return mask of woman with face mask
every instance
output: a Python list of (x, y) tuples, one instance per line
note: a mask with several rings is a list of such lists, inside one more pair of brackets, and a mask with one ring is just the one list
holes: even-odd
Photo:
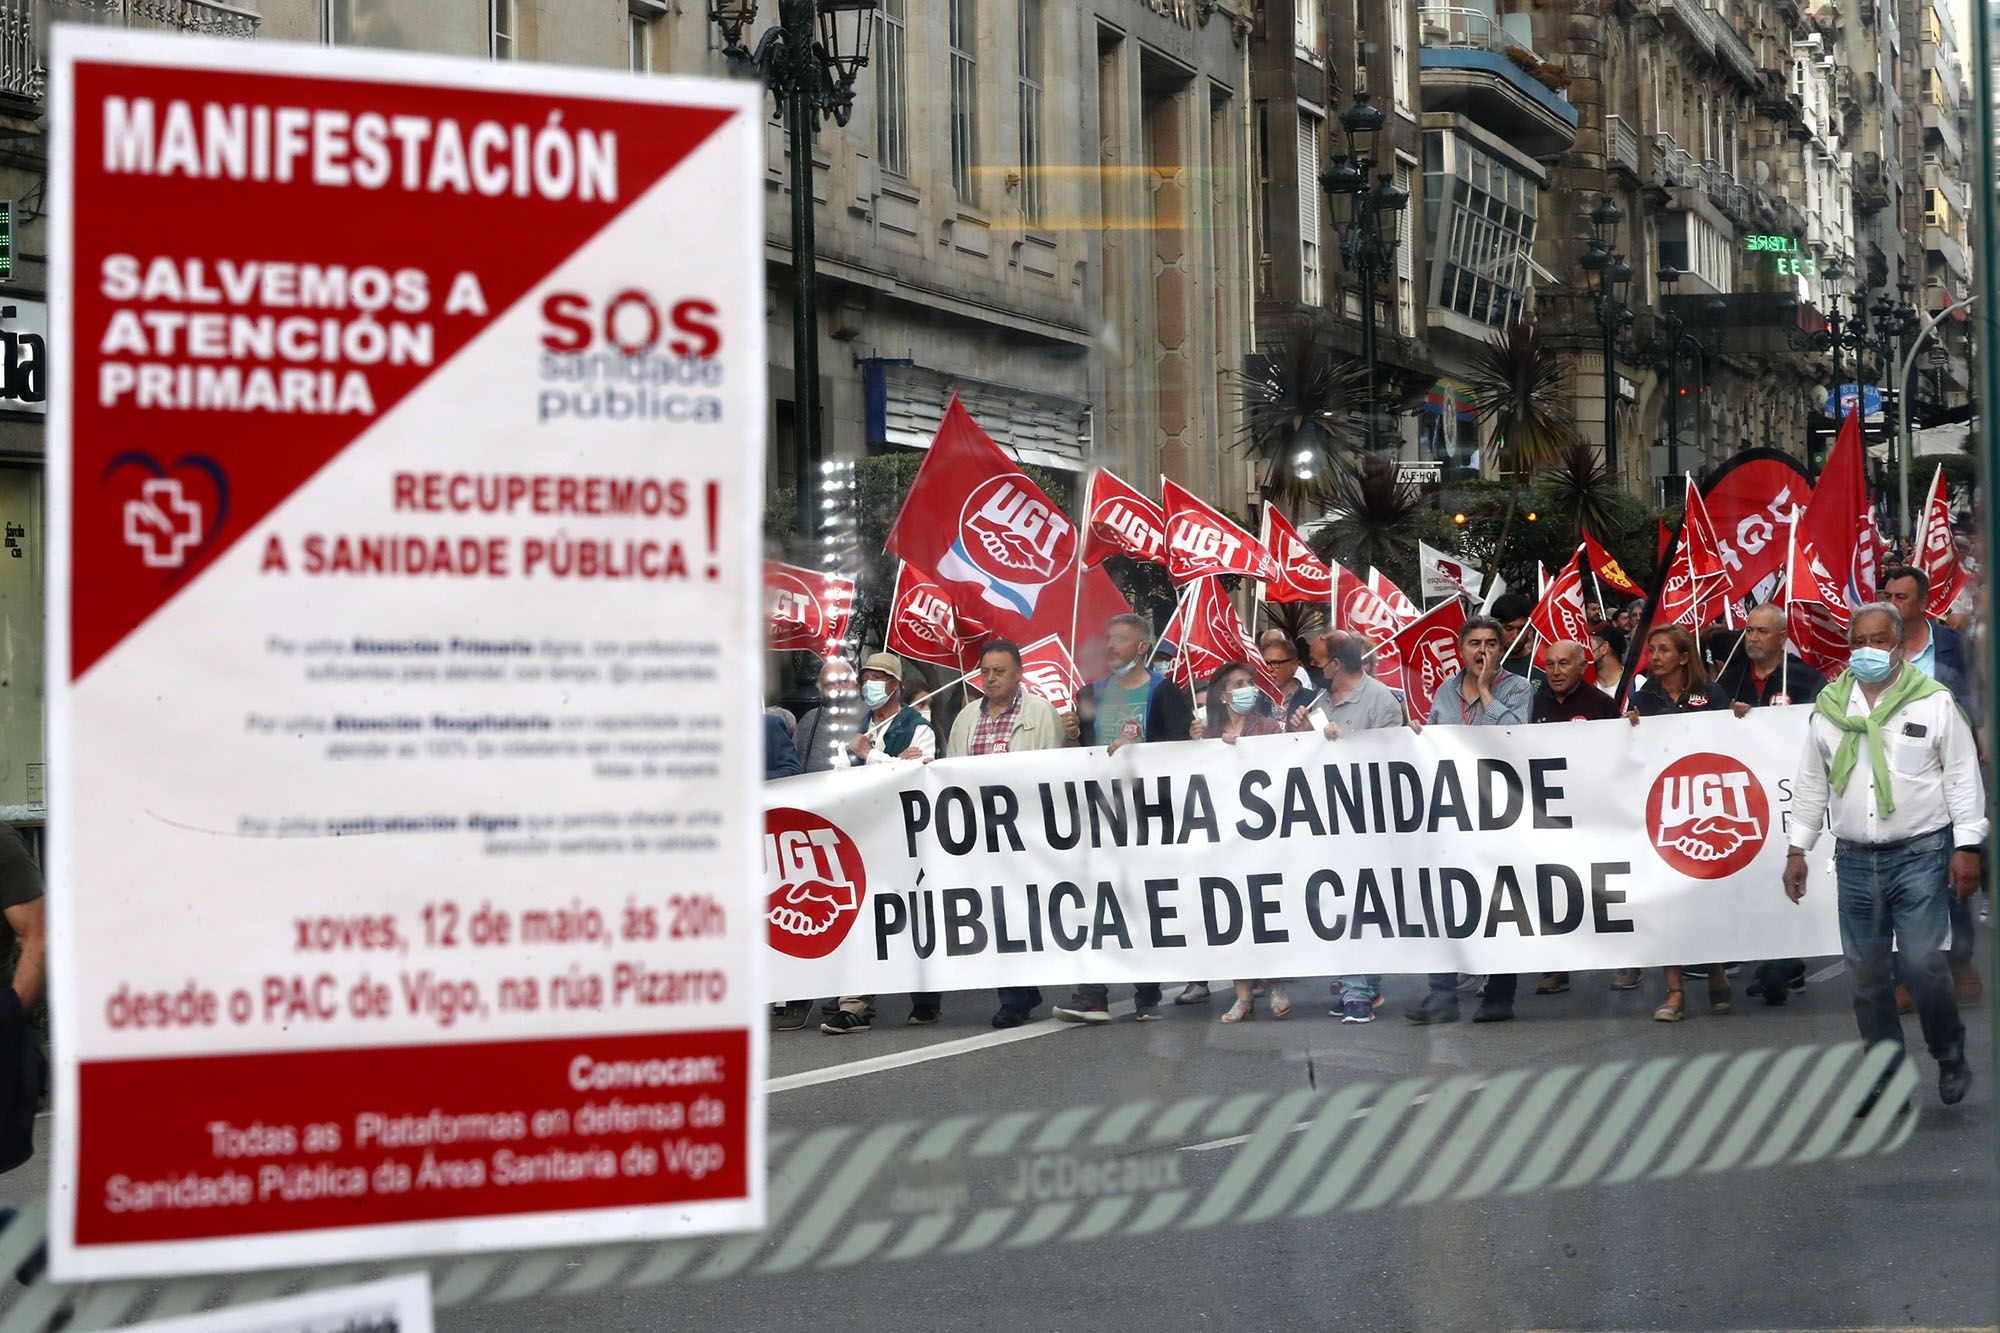
[[(1245, 662), (1230, 662), (1219, 669), (1208, 683), (1202, 733), (1207, 737), (1233, 744), (1242, 737), (1283, 734), (1284, 727), (1273, 711), (1271, 699), (1258, 687), (1253, 669)], [(1233, 1024), (1254, 1018), (1255, 979), (1238, 979), (1234, 982), (1236, 1001), (1221, 1017), (1222, 1023)], [(1282, 978), (1265, 981), (1272, 1018), (1289, 1017), (1292, 1007)]]

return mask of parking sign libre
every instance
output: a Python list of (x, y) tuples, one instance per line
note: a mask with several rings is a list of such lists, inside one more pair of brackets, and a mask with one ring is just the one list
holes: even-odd
[(754, 90), (703, 82), (79, 29), (58, 31), (52, 69), (53, 317), (59, 347), (51, 426), (51, 890), (58, 1069), (52, 1263), (64, 1279), (163, 1273), (748, 1229), (762, 1224), (761, 817), (756, 654), (762, 650), (759, 531), (765, 422), (759, 118)]

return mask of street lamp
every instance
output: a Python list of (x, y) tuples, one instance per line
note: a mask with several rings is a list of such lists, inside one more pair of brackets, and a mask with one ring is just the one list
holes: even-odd
[(1615, 478), (1617, 474), (1617, 377), (1615, 359), (1617, 338), (1636, 317), (1619, 295), (1634, 276), (1631, 265), (1610, 247), (1617, 225), (1624, 215), (1614, 200), (1606, 195), (1589, 214), (1594, 233), (1578, 263), (1585, 271), (1594, 297), (1595, 314), (1601, 329), (1604, 370), (1604, 445), (1607, 471)]
[(1366, 369), (1366, 413), (1364, 423), (1366, 447), (1371, 456), (1377, 448), (1377, 400), (1376, 293), (1383, 281), (1393, 273), (1398, 239), (1393, 221), (1385, 236), (1382, 217), (1402, 212), (1409, 203), (1409, 192), (1395, 184), (1392, 172), (1377, 173), (1379, 137), (1388, 119), (1366, 91), (1355, 94), (1354, 105), (1341, 115), (1340, 123), (1347, 142), (1347, 152), (1333, 156), (1319, 183), (1330, 199), (1346, 198), (1349, 212), (1340, 234), (1343, 263), (1362, 288), (1362, 354)]
[(807, 539), (819, 532), (819, 513), (813, 502), (821, 455), (812, 141), (823, 116), (844, 127), (853, 113), (855, 80), (868, 61), (877, 0), (779, 0), (779, 23), (763, 33), (752, 50), (743, 46), (743, 32), (756, 20), (755, 0), (711, 0), (708, 17), (720, 33), (726, 58), (756, 71), (784, 115), (790, 165), (792, 260), (793, 264), (794, 416), (797, 526)]
[[(1669, 479), (1680, 474), (1679, 443), (1679, 368), (1683, 357), (1705, 358), (1709, 349), (1699, 338), (1687, 332), (1685, 319), (1664, 298), (1685, 274), (1674, 265), (1662, 265), (1655, 275), (1663, 290), (1662, 312), (1659, 317), (1662, 333), (1646, 350), (1641, 358), (1666, 368), (1668, 380), (1668, 438), (1666, 475)], [(1702, 311), (1712, 322), (1719, 320), (1728, 307), (1719, 298), (1711, 298)]]

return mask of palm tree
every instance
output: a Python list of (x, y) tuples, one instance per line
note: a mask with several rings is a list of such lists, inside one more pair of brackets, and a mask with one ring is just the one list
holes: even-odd
[(1291, 331), (1269, 358), (1266, 374), (1238, 376), (1243, 412), (1237, 447), (1258, 462), (1264, 499), (1280, 504), (1296, 522), (1325, 509), (1333, 482), (1363, 450), (1359, 413), (1366, 409), (1363, 376), (1353, 364), (1314, 339), (1308, 328)]
[(1523, 486), (1530, 476), (1550, 468), (1579, 437), (1566, 397), (1566, 379), (1558, 352), (1542, 338), (1535, 322), (1515, 319), (1476, 355), (1468, 384), (1480, 424), (1491, 427), (1492, 448), (1502, 470), (1511, 474), (1511, 491), (1498, 542), (1488, 563), (1487, 576), (1492, 577), (1504, 552)]
[(1617, 511), (1618, 492), (1609, 470), (1593, 447), (1579, 439), (1567, 446), (1541, 479), (1549, 509), (1580, 537), (1585, 530), (1602, 541), (1615, 534), (1621, 521)]
[(1322, 559), (1336, 559), (1354, 571), (1361, 572), (1372, 566), (1398, 570), (1414, 559), (1418, 519), (1428, 504), (1415, 487), (1400, 478), (1396, 465), (1386, 458), (1364, 455), (1337, 480), (1332, 495), (1333, 520), (1316, 530), (1309, 542)]

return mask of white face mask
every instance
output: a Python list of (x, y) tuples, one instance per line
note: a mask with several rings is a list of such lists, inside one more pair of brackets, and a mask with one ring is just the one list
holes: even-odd
[(1233, 713), (1240, 715), (1248, 715), (1254, 708), (1260, 691), (1255, 685), (1233, 688), (1228, 695), (1228, 704)]
[(881, 708), (888, 700), (889, 692), (886, 684), (878, 680), (869, 680), (862, 685), (862, 697), (870, 709)]

